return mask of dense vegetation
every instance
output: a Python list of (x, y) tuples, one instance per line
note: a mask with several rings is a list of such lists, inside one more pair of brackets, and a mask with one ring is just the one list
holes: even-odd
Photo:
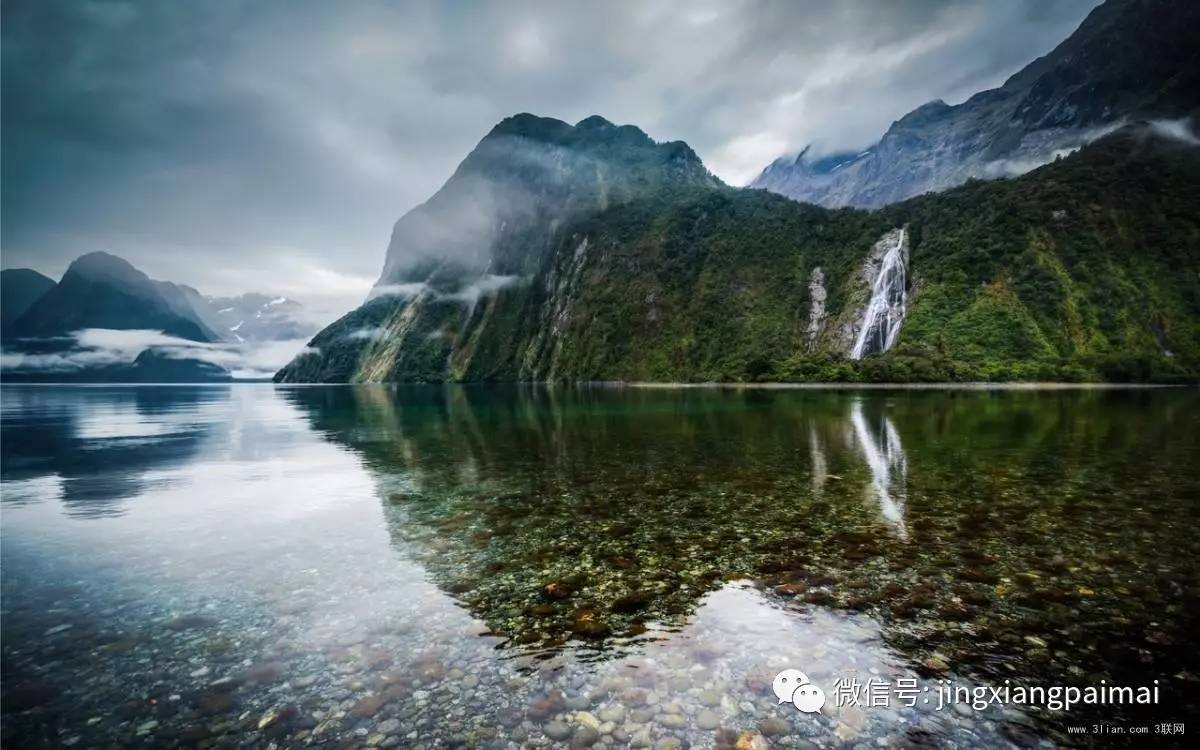
[[(1195, 380), (1200, 367), (1200, 150), (1127, 130), (1018, 179), (971, 183), (946, 193), (924, 196), (874, 212), (820, 209), (760, 191), (680, 184), (669, 185), (584, 216), (535, 240), (552, 246), (536, 274), (471, 301), (435, 292), (378, 300), (326, 330), (312, 344), (322, 352), (305, 355), (279, 375), (285, 380), (587, 380), (732, 381)], [(852, 362), (846, 352), (868, 291), (862, 268), (875, 243), (890, 229), (906, 226), (910, 240), (910, 308), (896, 346), (884, 355)], [(813, 328), (812, 283), (823, 277), (824, 313)]]
[(944, 194), (919, 197), (880, 212), (894, 223), (909, 223), (914, 234), (912, 266), (918, 285), (916, 299), (895, 350), (879, 361), (862, 363), (863, 377), (908, 380), (917, 367), (951, 379), (1166, 380), (1195, 379), (1200, 365), (1200, 151), (1193, 147), (1132, 132), (1110, 138), (1016, 180), (971, 183)]

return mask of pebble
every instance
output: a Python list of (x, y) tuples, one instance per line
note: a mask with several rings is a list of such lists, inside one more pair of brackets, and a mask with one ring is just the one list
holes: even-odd
[(655, 720), (658, 724), (664, 727), (674, 729), (679, 729), (686, 726), (686, 719), (680, 714), (671, 713), (658, 715)]
[(626, 714), (624, 706), (615, 703), (598, 711), (598, 716), (602, 721), (620, 723), (624, 721)]
[(766, 719), (760, 724), (759, 729), (763, 735), (770, 737), (786, 734), (790, 732), (791, 727), (787, 721), (777, 716), (773, 716)]
[(764, 737), (756, 732), (745, 732), (738, 736), (735, 745), (735, 750), (767, 750), (768, 746), (767, 742)]
[(351, 714), (360, 718), (369, 718), (375, 715), (382, 706), (387, 702), (387, 698), (382, 695), (373, 695), (360, 699), (351, 709)]
[(722, 698), (720, 691), (709, 689), (705, 690), (701, 691), (698, 697), (700, 703), (706, 706), (713, 707), (720, 706)]
[(567, 739), (572, 733), (571, 727), (564, 722), (556, 720), (550, 722), (543, 727), (543, 732), (551, 739), (557, 741), (562, 741)]
[(594, 730), (599, 728), (601, 721), (594, 715), (585, 711), (580, 711), (575, 716), (575, 721), (583, 726)]
[(704, 730), (714, 730), (721, 724), (721, 717), (715, 712), (706, 708), (697, 713), (695, 721), (697, 728)]
[(572, 747), (589, 747), (596, 743), (600, 736), (599, 732), (594, 728), (587, 726), (580, 726), (573, 734), (571, 744)]

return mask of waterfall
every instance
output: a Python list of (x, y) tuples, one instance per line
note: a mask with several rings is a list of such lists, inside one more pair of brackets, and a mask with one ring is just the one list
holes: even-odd
[(865, 312), (862, 325), (851, 353), (851, 358), (857, 360), (867, 355), (885, 352), (894, 344), (906, 311), (907, 297), (905, 237), (905, 230), (901, 227), (895, 244), (881, 258), (880, 267), (872, 285), (871, 296)]

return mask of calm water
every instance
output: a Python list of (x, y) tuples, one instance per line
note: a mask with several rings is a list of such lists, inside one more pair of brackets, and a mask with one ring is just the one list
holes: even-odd
[[(668, 390), (238, 386), (208, 387), (6, 387), (2, 394), (3, 742), (4, 746), (384, 746), (768, 747), (983, 746), (1073, 744), (1066, 727), (1103, 720), (1126, 726), (1181, 721), (1199, 732), (1200, 598), (1200, 395), (1194, 390)], [(1159, 706), (1077, 706), (1069, 712), (994, 706), (981, 710), (889, 696), (888, 705), (834, 705), (835, 685), (910, 680), (922, 697), (943, 686), (1149, 684), (1158, 679)], [(772, 696), (771, 678), (785, 667), (801, 668), (828, 696), (821, 713), (803, 714)]]

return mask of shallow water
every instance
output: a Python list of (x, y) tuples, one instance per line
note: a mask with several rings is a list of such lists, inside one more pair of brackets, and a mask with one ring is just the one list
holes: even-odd
[[(1068, 726), (1105, 721), (1120, 726), (1186, 722), (1198, 714), (1200, 399), (1195, 390), (782, 390), (234, 386), (4, 387), (2, 397), (3, 741), (6, 746), (550, 746), (848, 746), (1074, 744)], [(942, 685), (995, 686), (1159, 683), (1159, 705), (973, 708), (925, 703)], [(786, 667), (802, 669), (827, 695), (821, 713), (804, 714), (772, 695), (771, 677)], [(893, 692), (887, 705), (834, 705), (835, 685), (911, 679), (913, 706)]]

